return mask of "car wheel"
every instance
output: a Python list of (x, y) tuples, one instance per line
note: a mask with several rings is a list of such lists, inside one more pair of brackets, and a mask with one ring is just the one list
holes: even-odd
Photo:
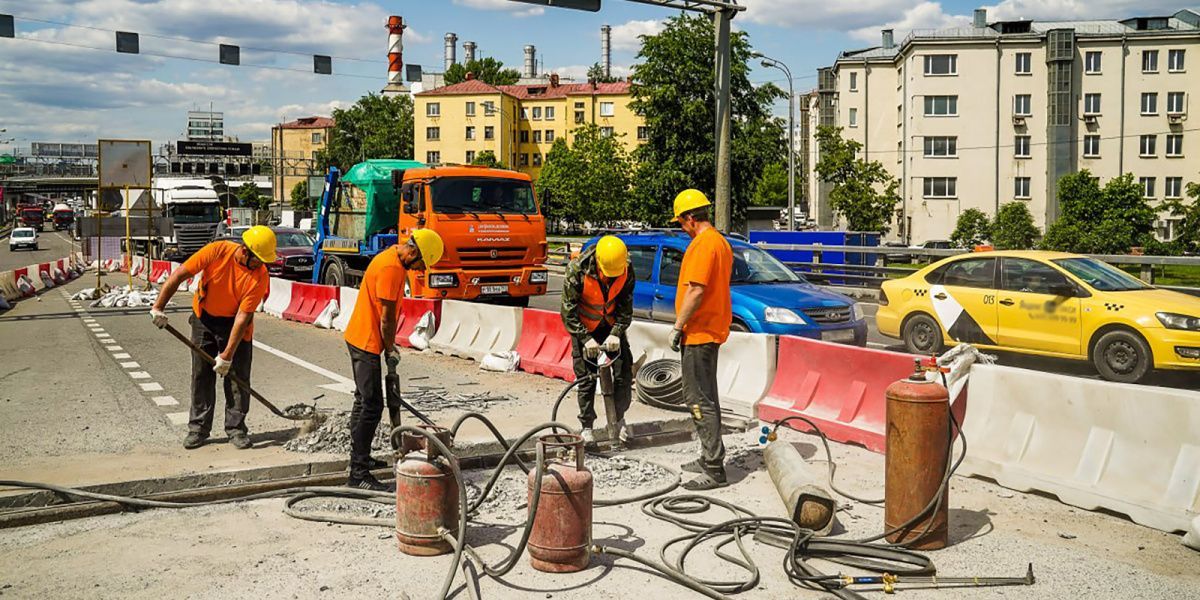
[(323, 277), (323, 283), (327, 285), (340, 287), (344, 285), (345, 279), (345, 268), (343, 262), (339, 259), (335, 258), (331, 258), (325, 269)]
[(1139, 336), (1127, 330), (1116, 330), (1103, 334), (1095, 344), (1092, 357), (1094, 366), (1103, 378), (1110, 381), (1126, 383), (1137, 383), (1144, 379), (1153, 366), (1153, 358), (1149, 345)]
[(750, 332), (750, 329), (743, 323), (739, 321), (735, 320), (731, 322), (730, 329), (731, 332)]
[(939, 354), (943, 347), (943, 337), (940, 325), (930, 316), (923, 314), (919, 314), (910, 318), (904, 327), (902, 337), (908, 352), (915, 354), (924, 355)]

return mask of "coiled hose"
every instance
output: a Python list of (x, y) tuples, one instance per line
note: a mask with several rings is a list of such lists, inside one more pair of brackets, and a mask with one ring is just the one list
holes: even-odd
[(639, 369), (636, 378), (638, 399), (645, 404), (668, 411), (689, 412), (684, 403), (682, 366), (680, 361), (673, 359), (659, 359), (647, 363)]

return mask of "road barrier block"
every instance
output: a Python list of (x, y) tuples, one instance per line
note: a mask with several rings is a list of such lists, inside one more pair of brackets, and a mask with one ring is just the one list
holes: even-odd
[(13, 269), (14, 284), (22, 297), (26, 297), (33, 296), (36, 292), (36, 288), (29, 276), (29, 267), (18, 269)]
[[(791, 336), (780, 336), (775, 379), (766, 396), (758, 403), (757, 416), (762, 421), (776, 422), (793, 415), (806, 417), (816, 423), (831, 441), (859, 444), (877, 453), (885, 453), (886, 388), (913, 373), (913, 355), (832, 343)], [(791, 421), (788, 426), (801, 431), (810, 431), (810, 427), (800, 421)]]
[(160, 284), (165, 281), (164, 277), (170, 274), (171, 267), (171, 263), (167, 261), (157, 260), (152, 260), (149, 276), (149, 281), (153, 283)]
[(515, 350), (521, 332), (522, 320), (522, 309), (515, 307), (505, 307), (451, 300), (442, 302), (442, 316), (436, 333), (430, 341), (430, 348), (439, 353), (480, 360), (489, 353)]
[(339, 288), (334, 286), (300, 283), (292, 283), (291, 292), (291, 300), (282, 315), (284, 319), (312, 324), (330, 302), (339, 300)]
[(43, 289), (50, 289), (56, 286), (50, 265), (50, 263), (42, 263), (37, 265), (31, 265), (29, 269), (36, 269), (38, 277), (42, 283)]
[(17, 285), (17, 278), (13, 271), (0, 272), (0, 294), (6, 301), (15, 301), (23, 295)]
[(359, 291), (357, 288), (345, 287), (341, 287), (339, 292), (340, 298), (339, 312), (332, 322), (332, 327), (339, 331), (345, 331), (356, 305)]
[(268, 280), (270, 285), (268, 295), (259, 310), (278, 318), (282, 318), (283, 312), (291, 305), (293, 281), (272, 277)]
[(633, 360), (637, 362), (644, 363), (665, 358), (679, 360), (679, 353), (671, 351), (669, 343), (669, 337), (673, 328), (669, 325), (634, 320), (627, 330), (627, 336)]
[(523, 371), (569, 381), (575, 380), (571, 350), (571, 337), (567, 331), (558, 312), (528, 308), (523, 310), (521, 335), (516, 349), (520, 357), (519, 369)]
[(1050, 492), (1068, 504), (1090, 510), (1101, 508), (1125, 514), (1139, 524), (1166, 531), (1185, 531), (1200, 509), (1200, 394), (1195, 391), (1107, 382), (1016, 368), (976, 364), (971, 369), (967, 410), (963, 428), (969, 451), (957, 474), (986, 476), (1013, 490)]
[(190, 278), (183, 281), (180, 288), (183, 291), (194, 293), (198, 290), (203, 272), (203, 270)]
[(418, 298), (404, 298), (401, 304), (401, 309), (398, 318), (398, 324), (395, 342), (405, 347), (413, 347), (410, 339), (421, 318), (426, 314), (432, 312), (434, 316), (434, 326), (433, 331), (437, 331), (441, 318), (443, 300)]

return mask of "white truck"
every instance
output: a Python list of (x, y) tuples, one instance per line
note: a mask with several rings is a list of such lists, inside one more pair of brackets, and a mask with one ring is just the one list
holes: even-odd
[(147, 232), (132, 228), (131, 236), (136, 254), (178, 260), (189, 256), (216, 238), (223, 214), (219, 198), (210, 181), (203, 179), (156, 179), (151, 190), (130, 190), (127, 197), (122, 190), (123, 206), (116, 214), (123, 216), (127, 210), (131, 216), (143, 217), (147, 216), (148, 195), (153, 198), (153, 219), (170, 219), (171, 227), (169, 234), (147, 236)]

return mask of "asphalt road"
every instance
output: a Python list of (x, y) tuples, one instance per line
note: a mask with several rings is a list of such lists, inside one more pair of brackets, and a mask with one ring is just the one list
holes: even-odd
[(74, 245), (69, 234), (61, 231), (48, 230), (40, 233), (38, 250), (28, 250), (24, 249), (13, 252), (9, 247), (9, 240), (7, 236), (0, 240), (0, 271), (5, 271), (22, 268), (34, 264), (55, 260), (66, 257), (71, 252)]

